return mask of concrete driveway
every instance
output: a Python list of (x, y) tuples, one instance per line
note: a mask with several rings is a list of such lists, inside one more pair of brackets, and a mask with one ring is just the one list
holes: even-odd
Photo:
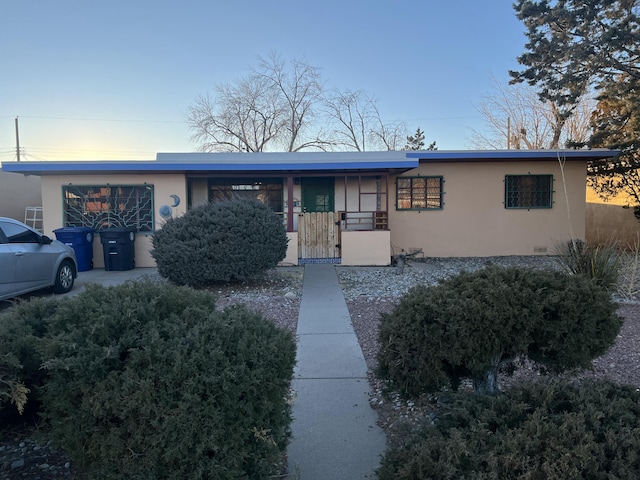
[(85, 289), (86, 285), (96, 283), (106, 286), (112, 286), (124, 283), (128, 280), (143, 278), (148, 276), (158, 278), (157, 268), (137, 268), (126, 271), (106, 271), (103, 269), (98, 268), (87, 271), (79, 272), (72, 291), (66, 294), (54, 295), (49, 288), (44, 289), (0, 302), (0, 311), (5, 309), (18, 299), (28, 299), (34, 297), (47, 297), (47, 296), (59, 298), (70, 297), (77, 295)]
[(94, 269), (83, 272), (79, 272), (73, 290), (67, 294), (59, 296), (69, 296), (80, 293), (87, 284), (96, 283), (106, 286), (111, 286), (118, 285), (127, 281), (147, 277), (153, 277), (158, 278), (157, 268), (136, 268), (128, 271), (106, 271), (103, 269)]

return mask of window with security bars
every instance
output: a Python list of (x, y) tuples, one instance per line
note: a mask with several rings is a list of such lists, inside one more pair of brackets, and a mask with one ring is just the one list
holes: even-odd
[(553, 175), (528, 175), (505, 175), (505, 208), (518, 209), (525, 209), (548, 208), (552, 207)]
[(432, 177), (398, 177), (396, 183), (396, 206), (397, 210), (418, 210), (443, 209), (443, 176), (434, 176)]
[(153, 185), (146, 185), (108, 186), (102, 185), (80, 186), (63, 186), (63, 203), (64, 227), (86, 227), (93, 228), (99, 231), (107, 228), (124, 227), (135, 227), (138, 232), (152, 232), (154, 228), (153, 197)]
[(209, 180), (209, 201), (213, 202), (223, 200), (227, 200), (240, 198), (245, 199), (254, 199), (260, 201), (274, 211), (279, 212), (283, 212), (283, 181), (279, 178), (217, 178)]

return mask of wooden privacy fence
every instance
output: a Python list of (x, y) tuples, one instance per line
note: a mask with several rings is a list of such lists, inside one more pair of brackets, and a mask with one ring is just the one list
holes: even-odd
[(303, 259), (316, 258), (341, 258), (340, 245), (340, 214), (336, 212), (308, 212), (299, 214), (298, 227), (299, 258)]

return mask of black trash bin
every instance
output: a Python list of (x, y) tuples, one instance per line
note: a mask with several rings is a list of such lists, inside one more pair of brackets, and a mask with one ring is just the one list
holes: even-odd
[(100, 236), (103, 247), (105, 270), (110, 271), (121, 271), (130, 270), (135, 267), (135, 244), (136, 228), (125, 227), (123, 228), (111, 228), (100, 231)]
[(54, 230), (57, 240), (73, 247), (76, 256), (78, 271), (87, 271), (93, 269), (93, 243), (95, 230), (87, 227), (65, 227)]

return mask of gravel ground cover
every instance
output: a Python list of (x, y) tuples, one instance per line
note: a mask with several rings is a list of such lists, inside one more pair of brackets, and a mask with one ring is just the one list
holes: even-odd
[[(378, 349), (377, 336), (380, 314), (391, 311), (399, 299), (408, 289), (417, 284), (433, 284), (462, 270), (470, 271), (481, 268), (490, 263), (501, 265), (522, 265), (538, 268), (558, 268), (555, 259), (548, 257), (492, 257), (447, 259), (433, 258), (410, 262), (400, 274), (395, 267), (336, 267), (355, 330), (370, 370), (374, 368)], [(218, 297), (218, 308), (240, 303), (261, 312), (279, 326), (295, 331), (301, 298), (303, 273), (303, 267), (287, 267), (274, 270), (258, 280), (231, 285), (214, 286), (212, 290)], [(634, 258), (628, 257), (621, 268), (622, 278), (615, 296), (620, 305), (619, 314), (626, 320), (615, 345), (608, 353), (594, 361), (592, 370), (580, 375), (606, 378), (640, 387), (640, 299)], [(33, 435), (34, 428), (22, 427), (0, 431), (0, 480), (25, 478), (36, 479), (81, 478), (73, 465), (46, 440)], [(404, 401), (392, 393), (383, 396), (383, 385), (370, 373), (371, 391), (370, 402), (379, 414), (379, 422), (392, 442), (405, 426), (427, 415), (437, 407), (437, 397), (426, 397), (411, 401)], [(526, 380), (538, 375), (532, 367), (526, 365), (510, 382)]]

